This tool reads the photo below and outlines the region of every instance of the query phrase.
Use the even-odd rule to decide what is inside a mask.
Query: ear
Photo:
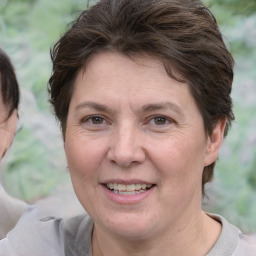
[[[212,134],[209,137],[208,135],[207,143],[205,159],[205,166],[208,166],[213,163],[217,159],[219,152],[221,146],[223,141],[225,127],[226,125],[226,119],[224,118],[220,120],[219,120],[214,127]]]
[[[14,110],[11,116],[7,119],[3,121],[0,125],[0,159],[4,156],[7,150],[10,146],[13,140],[15,133],[17,120],[18,120],[17,110]]]

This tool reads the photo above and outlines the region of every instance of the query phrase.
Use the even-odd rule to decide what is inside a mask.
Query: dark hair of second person
[[[6,107],[8,112],[7,113],[7,118],[10,117],[14,110],[18,108],[20,95],[19,94],[19,88],[15,73],[15,71],[10,59],[9,58],[5,52],[0,48],[0,83],[1,95],[3,103]]]

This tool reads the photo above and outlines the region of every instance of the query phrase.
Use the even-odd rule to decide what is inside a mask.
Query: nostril
[[[132,153],[134,152],[130,152],[123,150],[125,151],[115,150],[111,150],[108,154],[108,158],[111,162],[112,163],[117,164],[122,167],[129,167],[132,163],[136,162],[136,156]]]
[[[112,139],[112,140],[109,147],[108,156],[107,154],[108,159],[112,164],[114,163],[126,168],[134,164],[138,164],[143,162],[145,159],[145,153],[141,145],[140,139],[134,127],[125,127],[126,129],[125,130],[123,126],[122,133],[121,131],[117,131]]]

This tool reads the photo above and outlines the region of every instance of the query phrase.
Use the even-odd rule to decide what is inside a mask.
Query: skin
[[[17,110],[14,110],[11,116],[8,119],[8,110],[6,106],[4,104],[1,97],[0,98],[0,139],[1,137],[0,144],[0,161],[5,154],[7,150],[10,146],[13,140],[15,133],[16,125],[18,117],[17,116]]]
[[[140,56],[129,58],[117,53],[99,53],[90,60],[85,70],[81,70],[77,77],[69,109],[65,139],[65,150],[74,188],[80,202],[95,222],[92,240],[94,256],[107,255],[206,255],[217,239],[221,230],[220,224],[209,217],[201,211],[201,185],[203,168],[216,160],[222,142],[225,120],[219,120],[210,138],[206,136],[202,117],[190,92],[187,84],[178,82],[168,76],[162,64],[152,58]],[[130,184],[135,183],[155,184],[152,188],[146,192],[146,196],[139,195],[112,197],[113,193],[106,189],[104,184],[109,182]]]

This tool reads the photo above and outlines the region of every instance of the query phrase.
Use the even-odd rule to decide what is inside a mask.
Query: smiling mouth
[[[104,185],[109,190],[116,194],[125,195],[130,195],[139,194],[144,192],[150,189],[154,186],[156,185],[152,184],[127,184],[129,185],[123,184],[112,183],[108,183]]]

